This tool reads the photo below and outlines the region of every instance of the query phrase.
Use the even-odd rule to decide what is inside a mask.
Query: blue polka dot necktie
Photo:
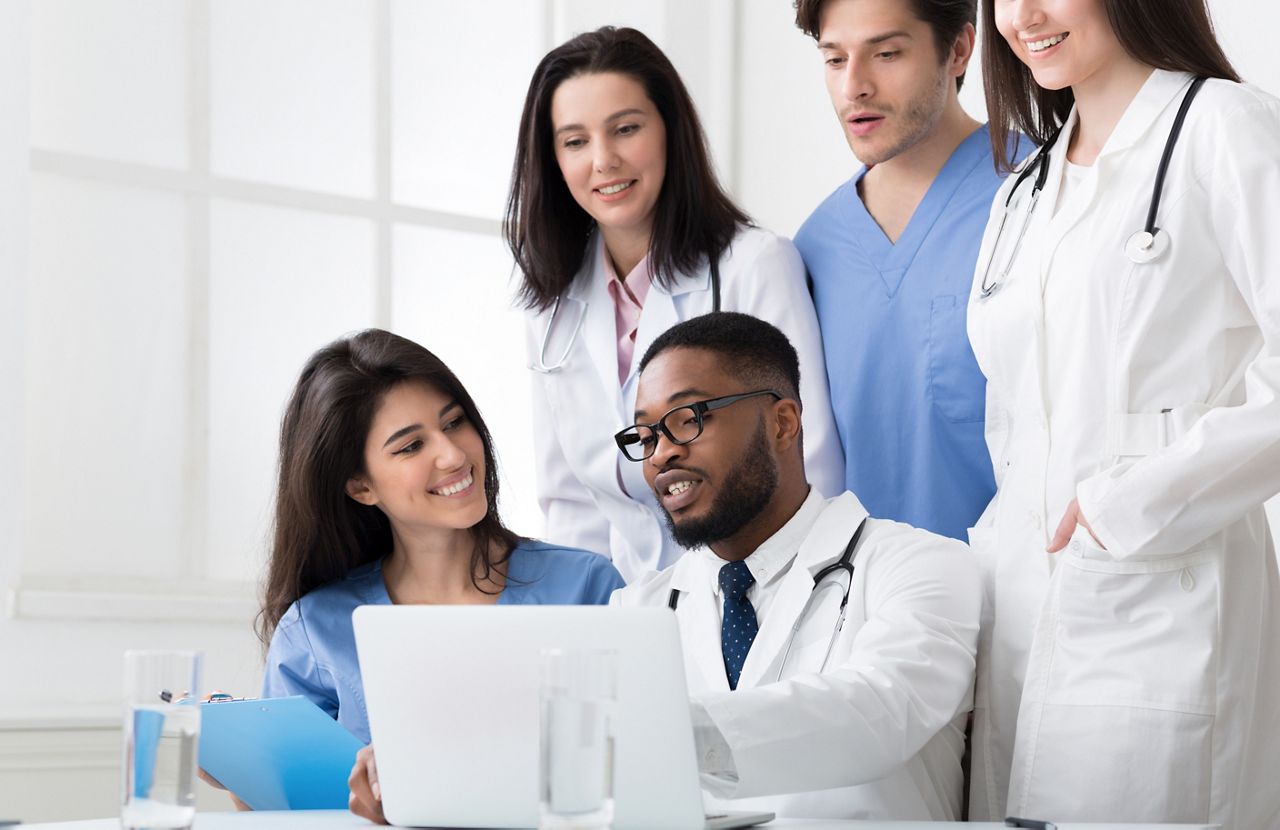
[[[725,564],[719,571],[719,584],[723,594],[722,653],[730,689],[736,689],[741,670],[758,630],[758,624],[754,609],[745,595],[755,580],[744,560]]]

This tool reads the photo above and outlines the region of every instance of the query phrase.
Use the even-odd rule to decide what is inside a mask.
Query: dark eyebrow
[[[403,427],[392,434],[386,441],[383,446],[384,448],[401,438],[415,431],[423,428],[422,423],[416,423]],[[461,407],[460,401],[454,400],[444,406],[439,412],[439,417],[443,418],[448,413],[452,410]]]
[[[869,45],[875,45],[894,38],[900,38],[912,39],[911,34],[903,30],[895,30],[875,36],[866,40],[865,43]]]
[[[616,112],[605,119],[606,123],[615,121],[628,116],[635,115],[646,115],[644,111],[638,108],[630,108]],[[562,126],[555,131],[557,135],[564,132],[580,130],[584,129],[583,125],[574,123]]]
[[[904,30],[893,30],[869,38],[862,42],[865,45],[876,45],[888,40],[900,37],[908,39],[912,39],[911,34]],[[829,41],[824,41],[817,44],[817,49],[841,49],[840,44]]]
[[[423,428],[422,423],[416,423],[401,428],[392,434],[386,441],[383,446],[384,450],[389,445],[406,435]]]

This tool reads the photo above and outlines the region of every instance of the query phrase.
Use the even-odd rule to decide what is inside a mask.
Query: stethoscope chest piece
[[[1137,264],[1144,264],[1152,262],[1163,256],[1168,250],[1170,246],[1170,237],[1168,233],[1160,229],[1155,229],[1154,232],[1143,230],[1133,233],[1127,240],[1125,246],[1125,252],[1130,261]]]

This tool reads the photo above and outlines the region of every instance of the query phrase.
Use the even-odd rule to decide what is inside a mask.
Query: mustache
[[[892,113],[892,109],[885,109],[881,108],[871,109],[861,109],[853,107],[848,107],[840,111],[841,120],[848,121],[856,112],[860,117],[871,116],[886,116]]]
[[[709,478],[705,471],[699,468],[673,464],[669,464],[663,466],[655,475],[655,481],[658,476],[668,472],[679,471],[696,475],[704,479]],[[658,491],[655,486],[650,486],[656,494]]]

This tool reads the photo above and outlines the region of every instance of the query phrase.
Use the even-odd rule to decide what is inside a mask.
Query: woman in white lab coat
[[[1009,178],[996,198],[975,273],[968,332],[988,383],[987,437],[999,490],[970,537],[987,583],[973,741],[972,817],[1021,815],[1053,820],[1214,822],[1244,828],[1280,826],[1280,791],[1273,779],[1280,762],[1280,632],[1277,567],[1263,506],[1280,488],[1280,100],[1239,82],[1213,36],[1203,0],[1002,0],[984,5],[985,75],[995,157],[1005,162],[1004,133],[1017,128],[1044,145],[1062,126],[1040,169]],[[1185,120],[1171,152],[1154,220],[1148,218],[1160,161],[1185,101]],[[1195,75],[1209,79],[1189,98]]]
[[[534,72],[524,109],[504,230],[522,277],[520,296],[527,309],[538,491],[550,540],[607,554],[627,580],[672,563],[680,554],[636,465],[623,462],[611,436],[632,421],[638,360],[656,336],[684,319],[719,308],[766,318],[787,334],[801,355],[807,462],[814,484],[829,493],[842,489],[842,455],[831,413],[818,327],[800,257],[790,242],[753,226],[717,184],[693,103],[672,64],[648,38],[633,29],[607,27],[574,38],[547,54]]]

